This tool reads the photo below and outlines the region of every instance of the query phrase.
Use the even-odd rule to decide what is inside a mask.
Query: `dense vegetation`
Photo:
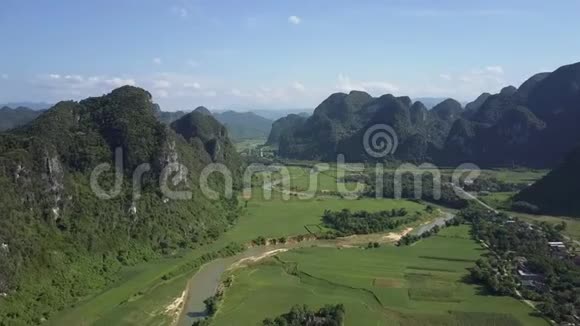
[[[397,133],[400,145],[397,154],[397,159],[416,161],[431,160],[435,149],[442,146],[453,121],[458,118],[461,111],[461,105],[453,100],[446,100],[429,110],[419,102],[412,104],[410,98],[385,95],[379,98],[373,98],[369,94],[358,91],[353,91],[349,94],[336,93],[332,95],[317,107],[313,115],[302,123],[294,123],[294,130],[280,137],[280,155],[284,157],[314,160],[334,161],[338,153],[345,154],[347,161],[360,161],[375,160],[363,151],[363,136],[367,128],[377,124],[387,124],[393,127]]]
[[[508,182],[492,177],[479,177],[473,181],[473,183],[463,185],[463,188],[467,191],[472,192],[514,192],[519,191],[527,187],[527,184],[521,183]]]
[[[148,92],[138,88],[126,86],[115,90],[107,95],[76,102],[61,102],[30,123],[9,133],[0,135],[0,185],[4,190],[0,195],[1,214],[0,219],[0,294],[0,325],[29,325],[41,323],[58,311],[116,281],[123,267],[164,255],[173,255],[182,250],[214,240],[234,222],[238,215],[236,197],[211,201],[203,197],[198,184],[200,172],[208,163],[219,162],[229,165],[238,160],[232,145],[223,129],[215,120],[191,119],[179,123],[180,129],[175,131],[166,127],[155,118],[155,107]],[[99,199],[89,186],[92,171],[98,164],[115,162],[115,151],[122,148],[121,188],[118,195],[108,199]],[[193,193],[190,200],[170,200],[159,189],[161,173],[168,165],[180,162],[185,167],[169,175],[169,187],[174,190],[188,190]],[[143,163],[148,163],[151,169],[143,174],[140,195],[133,191],[132,173]],[[100,184],[109,192],[115,179],[113,170],[101,174]],[[223,178],[214,174],[208,180],[215,189],[223,188]],[[190,132],[183,136],[180,132],[204,129],[203,135]]]
[[[468,161],[482,166],[515,165],[538,167],[553,167],[576,145],[580,135],[577,126],[580,122],[580,90],[577,86],[580,81],[580,63],[562,67],[551,73],[541,73],[530,78],[518,88],[511,86],[505,88],[496,95],[484,94],[463,109],[459,103],[449,98],[428,111],[421,102],[413,102],[407,97],[395,97],[387,94],[376,99],[363,92],[354,91],[349,94],[338,93],[332,95],[318,106],[311,117],[304,121],[294,121],[292,129],[272,137],[280,139],[280,155],[287,158],[334,161],[339,153],[344,154],[348,161],[372,161],[377,160],[365,153],[363,146],[363,135],[368,128],[377,124],[387,124],[394,128],[398,136],[399,146],[394,155],[385,158],[389,160],[414,161],[430,161],[440,164],[455,164]]]
[[[340,304],[336,305],[328,305],[323,307],[317,311],[311,309],[305,305],[300,306],[300,305],[293,306],[289,312],[273,319],[265,319],[262,324],[265,326],[339,326],[343,325],[345,310],[344,306]]]
[[[390,211],[384,211],[374,212],[360,211],[352,212],[348,209],[344,209],[340,211],[335,211],[325,210],[322,219],[325,226],[337,230],[343,235],[376,233],[394,229],[400,226],[411,222],[417,219],[417,216],[411,217],[406,217],[408,213],[406,209],[403,208],[399,209],[393,209]]]
[[[522,296],[527,299],[538,302],[537,307],[543,314],[559,323],[577,323],[578,313],[580,309],[580,268],[574,263],[572,254],[566,248],[550,247],[547,242],[561,242],[565,240],[560,233],[567,225],[561,224],[555,226],[545,223],[534,225],[518,220],[514,220],[503,214],[498,215],[486,210],[471,207],[461,212],[461,217],[472,224],[472,233],[475,239],[482,241],[491,250],[491,254],[484,258],[477,261],[476,265],[471,271],[472,280],[483,283],[491,293],[502,295]],[[518,278],[518,273],[523,270],[529,277],[533,277],[533,281]]]
[[[279,119],[275,121],[272,125],[270,133],[267,140],[266,144],[271,145],[277,146],[280,142],[283,137],[286,137],[293,132],[294,129],[303,124],[307,117],[301,115],[295,114],[290,114],[287,116]]]

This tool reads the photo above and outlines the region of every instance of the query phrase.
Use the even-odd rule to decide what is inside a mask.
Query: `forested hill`
[[[213,240],[232,223],[237,215],[235,198],[212,201],[202,195],[198,181],[201,170],[209,163],[218,162],[234,167],[239,165],[239,160],[223,126],[209,115],[197,120],[187,116],[177,122],[175,131],[157,120],[150,94],[143,89],[127,86],[115,90],[105,96],[89,98],[79,102],[60,102],[30,123],[0,136],[0,206],[2,210],[0,221],[0,290],[4,297],[0,299],[0,325],[34,325],[50,318],[53,313],[106,286],[117,278],[122,267],[161,255],[166,255]],[[111,199],[99,199],[90,187],[91,172],[102,162],[114,165],[116,148],[122,150],[121,186],[117,195],[113,194]],[[191,200],[178,200],[165,196],[158,185],[162,171],[176,163],[184,165],[168,175],[169,189],[192,191]],[[133,191],[132,173],[145,162],[150,165],[143,170],[141,193]],[[115,175],[112,169],[99,176],[99,185],[108,191],[114,189]],[[223,178],[214,173],[210,177],[210,184],[215,189],[223,188]]]
[[[565,161],[559,166],[542,179],[525,189],[516,196],[514,200],[526,202],[536,206],[541,213],[552,215],[560,215],[580,217],[580,201],[578,197],[580,193],[580,147],[568,155]]]
[[[221,123],[225,125],[231,138],[236,140],[251,139],[265,139],[268,135],[272,126],[272,121],[252,112],[241,112],[229,111],[212,113],[206,108],[201,106],[192,111],[196,112],[211,115]],[[176,111],[172,112],[166,111],[162,111],[157,107],[156,115],[160,121],[166,124],[170,124],[189,113],[184,111]]]
[[[290,114],[287,116],[279,119],[275,121],[272,125],[270,133],[267,140],[267,145],[278,145],[282,136],[286,135],[294,130],[294,129],[303,124],[307,117],[296,114]]]
[[[376,124],[387,124],[395,129],[399,144],[395,153],[386,159],[393,160],[429,161],[441,164],[455,164],[461,162],[471,162],[484,166],[518,165],[536,167],[555,167],[580,139],[580,78],[580,63],[561,67],[552,73],[542,73],[534,75],[517,88],[512,86],[505,87],[499,94],[483,94],[463,109],[460,103],[451,99],[445,100],[429,110],[420,102],[412,102],[409,97],[388,95],[375,98],[364,92],[354,91],[349,94],[338,93],[332,95],[318,106],[311,117],[303,121],[294,121],[291,128],[285,128],[281,136],[278,128],[272,137],[281,139],[279,152],[282,157],[315,160],[335,160],[337,154],[343,153],[349,161],[369,161],[377,160],[365,152],[363,146],[363,136],[366,130]]]
[[[432,155],[440,150],[445,141],[446,136],[454,121],[461,115],[462,109],[459,103],[451,99],[445,100],[429,110],[420,102],[413,103],[409,97],[396,97],[388,94],[375,99],[365,92],[353,91],[348,94],[338,93],[332,95],[317,107],[311,117],[299,123],[295,123],[293,128],[284,133],[280,138],[279,152],[283,157],[313,160],[335,160],[338,153],[346,154],[347,161],[360,161],[373,160],[363,149],[363,136],[366,130],[377,124],[386,124],[391,126],[397,133],[399,144],[397,158],[404,160],[431,160],[436,159]]]

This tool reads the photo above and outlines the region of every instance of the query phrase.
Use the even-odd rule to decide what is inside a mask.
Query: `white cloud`
[[[207,91],[205,92],[201,95],[208,97],[215,97],[217,96],[217,92],[215,91]]]
[[[301,83],[296,81],[290,86],[295,90],[300,91],[300,92],[305,91],[305,86]]]
[[[65,80],[77,82],[81,82],[85,79],[82,76],[78,75],[65,75],[64,78]]]
[[[292,24],[297,25],[301,23],[302,21],[302,19],[300,17],[296,16],[293,15],[293,16],[288,17],[288,22]]]
[[[503,67],[499,66],[488,66],[484,69],[488,72],[498,74],[503,74],[504,72]]]
[[[439,76],[441,79],[446,80],[448,81],[452,79],[451,75],[447,74],[440,74]]]
[[[349,92],[355,90],[364,91],[370,93],[374,93],[374,95],[381,95],[385,93],[396,93],[400,91],[399,87],[389,82],[383,81],[352,81],[349,76],[339,74],[338,79],[338,83],[337,87],[340,91]]]
[[[402,93],[417,97],[424,97],[428,96],[441,97],[451,97],[460,100],[471,101],[484,92],[495,93],[499,92],[502,88],[510,84],[519,84],[507,79],[503,67],[496,65],[490,65],[475,68],[464,71],[454,71],[453,74],[447,73],[440,74],[427,79],[422,82],[420,81],[406,87]]]
[[[112,89],[127,85],[135,85],[136,81],[131,78],[116,76],[86,76],[75,74],[62,74],[53,73],[49,74],[36,76],[36,78],[32,80],[33,84],[42,88],[48,96],[55,100],[68,99],[73,98],[78,99],[110,92]]]
[[[152,58],[154,59],[152,60],[154,64],[160,65],[162,63],[162,59],[158,57],[154,57],[156,58]]]
[[[188,88],[199,89],[201,88],[201,85],[197,82],[191,82],[193,83],[188,82],[186,83],[184,83],[183,86],[184,88]]]
[[[457,79],[465,83],[469,83],[476,84],[484,86],[499,85],[506,85],[506,81],[503,79],[504,71],[501,66],[485,66],[487,67],[472,69],[470,72],[464,73]]]
[[[134,79],[125,79],[117,77],[112,78],[104,80],[104,83],[113,87],[119,87],[123,86],[128,85],[134,86],[136,83]],[[98,77],[90,77],[94,80],[98,80]]]
[[[233,88],[230,93],[235,96],[241,97],[245,95],[238,89],[236,88]]]

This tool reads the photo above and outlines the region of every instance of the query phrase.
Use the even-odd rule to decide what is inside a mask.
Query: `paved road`
[[[460,187],[453,184],[450,185],[453,187],[457,194],[460,194],[465,197],[471,200],[473,200],[477,202],[481,205],[497,214],[499,213],[499,211],[493,208],[477,198],[477,197],[471,194]]]
[[[453,184],[451,184],[454,189],[459,193],[463,195],[471,200],[474,200],[486,208],[492,211],[497,214],[499,211],[491,207],[476,197],[467,192],[463,189]],[[580,246],[580,241],[571,238],[567,236],[564,236],[567,240],[572,241],[577,245]]]
[[[420,236],[424,233],[431,230],[436,226],[442,227],[445,226],[446,222],[454,218],[456,216],[453,214],[448,212],[444,212],[444,216],[441,217],[436,219],[428,224],[420,226],[412,232],[413,235]]]

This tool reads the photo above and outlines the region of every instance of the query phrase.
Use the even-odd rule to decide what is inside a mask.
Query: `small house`
[[[544,279],[543,275],[535,273],[528,272],[523,270],[524,269],[518,269],[518,271],[517,271],[519,279],[523,282],[524,281],[541,281]]]

